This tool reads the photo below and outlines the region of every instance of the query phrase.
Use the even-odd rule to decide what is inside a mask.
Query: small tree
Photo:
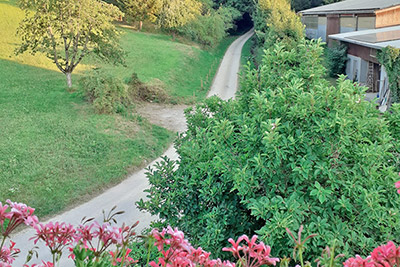
[[[54,62],[60,71],[66,75],[68,87],[72,87],[71,75],[74,70],[87,54],[92,53],[104,60],[110,61],[114,63],[123,63],[123,53],[118,41],[118,32],[112,22],[116,18],[123,15],[116,6],[96,0],[66,0],[62,1],[50,0],[20,0],[20,6],[27,14],[19,27],[18,33],[22,38],[22,45],[16,50],[17,54],[22,53],[28,50],[33,54],[37,52],[43,52]]]
[[[161,0],[119,0],[120,4],[128,19],[134,22],[139,22],[139,30],[142,30],[143,21],[148,20],[155,23],[156,18],[161,6]]]

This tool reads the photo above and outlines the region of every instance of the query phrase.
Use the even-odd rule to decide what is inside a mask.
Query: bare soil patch
[[[142,102],[137,104],[136,108],[136,112],[145,118],[149,120],[150,123],[160,126],[172,131],[177,132],[183,132],[187,129],[186,126],[186,119],[184,115],[184,110],[190,106],[186,105],[174,105],[170,104],[150,103],[146,103]]]

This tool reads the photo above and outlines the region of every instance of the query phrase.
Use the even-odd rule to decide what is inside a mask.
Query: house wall
[[[340,19],[339,15],[328,15],[327,18],[327,26],[326,35],[328,36],[332,34],[335,34],[340,33]],[[328,43],[329,45],[329,42]]]
[[[361,60],[363,60],[359,57],[348,55],[348,60],[346,66],[346,74],[347,76],[350,80],[359,82],[360,80],[361,64]]]
[[[375,27],[378,28],[386,27],[391,26],[400,25],[400,5],[398,6],[386,9],[376,11],[376,22]]]
[[[359,57],[364,60],[369,61],[375,63],[379,63],[376,57],[376,49],[374,49],[362,46],[355,44],[347,43],[348,49],[347,53],[350,55],[354,56]]]

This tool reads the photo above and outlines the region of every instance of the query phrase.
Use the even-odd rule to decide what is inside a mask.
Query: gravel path
[[[147,171],[144,169],[134,173],[118,185],[109,189],[100,195],[72,209],[50,219],[49,221],[61,221],[75,225],[78,225],[83,217],[93,217],[102,222],[102,210],[108,211],[116,204],[119,210],[124,210],[126,213],[118,217],[118,222],[131,224],[139,220],[140,222],[137,228],[138,232],[150,224],[150,222],[154,219],[150,214],[141,212],[137,209],[134,203],[138,200],[147,197],[143,190],[149,187],[145,173]],[[241,51],[244,44],[252,35],[254,31],[250,31],[236,40],[228,49],[213,82],[211,89],[208,96],[216,95],[225,100],[233,98],[236,92],[238,83],[238,74],[240,65]],[[167,119],[152,122],[157,124],[164,122],[162,126],[179,131],[185,131],[186,123],[183,114],[184,107],[168,107],[164,106],[164,109],[156,108],[153,118],[162,118],[163,116]],[[19,267],[23,265],[26,257],[26,252],[34,246],[32,240],[28,239],[34,235],[33,229],[27,229],[20,232],[15,236],[12,239],[22,251],[13,266]],[[41,259],[51,259],[50,252],[40,242],[39,247],[39,255]],[[178,156],[172,146],[163,154],[173,160],[177,160]],[[60,262],[60,267],[66,267],[73,266],[73,262],[63,257]],[[148,165],[151,166],[161,159],[159,158]],[[144,110],[150,111],[151,106],[148,106]],[[30,264],[40,262],[32,260]],[[172,113],[168,111],[174,109]]]

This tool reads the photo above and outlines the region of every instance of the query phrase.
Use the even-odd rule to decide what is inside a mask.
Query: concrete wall
[[[375,27],[378,28],[386,27],[391,26],[400,25],[400,4],[399,6],[381,10],[376,11],[376,23]]]

